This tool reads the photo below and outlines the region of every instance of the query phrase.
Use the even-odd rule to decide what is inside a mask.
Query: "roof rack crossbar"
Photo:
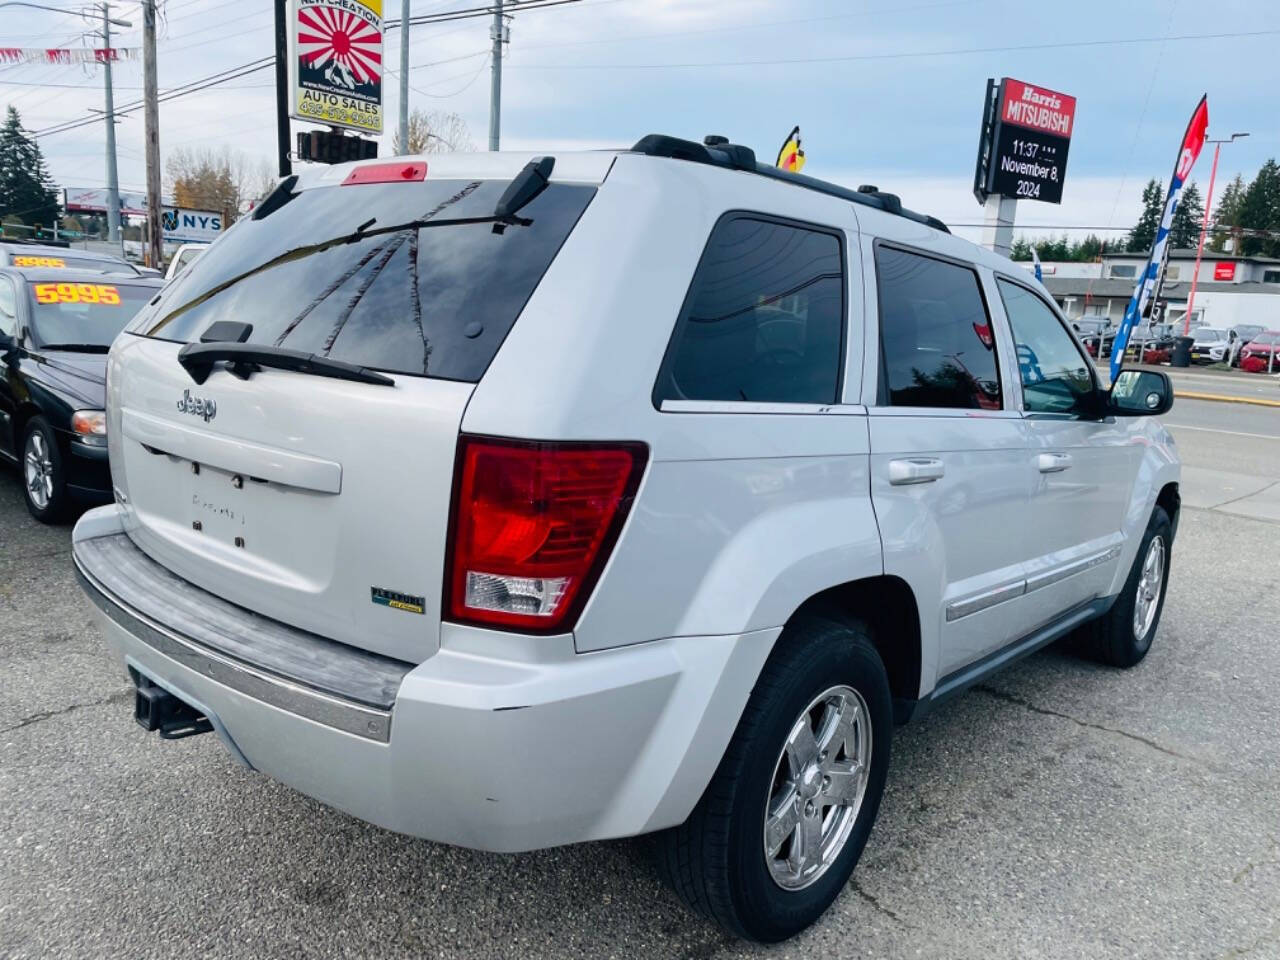
[[[709,145],[666,135],[651,134],[642,138],[631,148],[631,152],[701,163],[746,171],[877,209],[921,223],[943,232],[950,233],[946,225],[937,218],[905,208],[896,195],[884,193],[873,187],[854,190],[833,183],[758,162],[750,148],[721,141],[719,137],[707,138],[713,142]]]

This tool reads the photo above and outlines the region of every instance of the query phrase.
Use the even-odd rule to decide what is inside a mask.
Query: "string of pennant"
[[[35,48],[0,47],[0,63],[11,64],[23,64],[30,63],[53,64],[103,63],[137,59],[139,55],[139,48],[74,48],[65,49],[51,48],[47,49]]]

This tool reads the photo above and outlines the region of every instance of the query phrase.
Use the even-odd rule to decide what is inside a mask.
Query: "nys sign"
[[[217,238],[223,226],[221,213],[177,208],[165,208],[161,213],[162,236],[165,241],[210,243]]]

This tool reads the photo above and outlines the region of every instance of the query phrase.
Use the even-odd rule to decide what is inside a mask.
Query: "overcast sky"
[[[1280,3],[1245,0],[1088,0],[1054,3],[990,0],[582,0],[555,8],[514,14],[503,86],[503,148],[540,151],[630,144],[647,132],[698,138],[721,133],[771,159],[792,124],[801,125],[810,174],[854,185],[867,182],[900,194],[906,204],[960,226],[982,220],[970,188],[985,80],[1007,75],[1075,96],[1079,101],[1062,206],[1023,201],[1018,225],[1131,226],[1142,185],[1151,176],[1167,179],[1187,120],[1201,93],[1209,93],[1211,137],[1247,130],[1252,137],[1224,149],[1218,183],[1280,154]],[[158,54],[162,90],[272,53],[271,9],[266,0],[161,0],[166,14]],[[410,106],[455,111],[466,120],[477,148],[487,145],[489,21],[482,18],[413,28]],[[272,73],[266,70],[161,106],[161,149],[228,145],[249,155],[273,159],[275,138]],[[15,65],[0,67],[0,99],[17,106],[29,130],[85,115],[102,105],[100,67]],[[52,173],[60,185],[103,186],[103,128],[97,124],[41,139]],[[12,9],[3,12],[0,46],[90,45],[79,18]],[[144,182],[142,120],[138,112],[117,126],[121,187],[140,189]],[[117,106],[141,96],[141,60],[116,66]],[[113,43],[137,47],[142,19],[137,3],[121,3],[116,14],[135,23]],[[413,14],[480,6],[475,0],[413,0]],[[397,110],[397,79],[386,76],[386,152]],[[383,53],[388,67],[397,66],[399,35],[390,31]],[[1192,177],[1207,186],[1210,156],[1207,150]],[[400,0],[389,0],[388,19],[398,18]]]

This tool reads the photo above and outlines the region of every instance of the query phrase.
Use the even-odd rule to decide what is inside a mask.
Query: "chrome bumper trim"
[[[351,735],[382,743],[389,743],[392,712],[376,709],[326,694],[257,669],[198,644],[155,622],[122,602],[87,571],[73,554],[77,577],[88,598],[110,619],[132,636],[162,655],[214,681],[261,702]]]

